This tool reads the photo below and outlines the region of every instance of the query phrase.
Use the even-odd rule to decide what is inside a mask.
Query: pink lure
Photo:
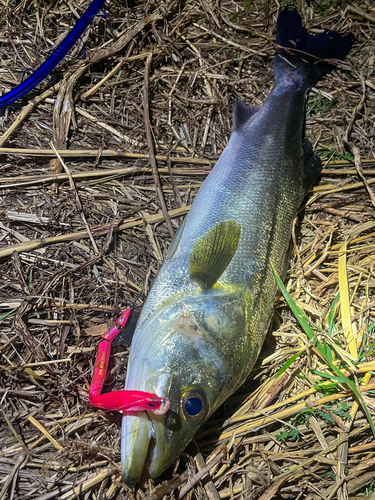
[[[125,390],[121,391],[116,391],[95,396],[90,396],[89,401],[91,405],[97,407],[108,410],[119,411],[125,413],[131,413],[139,411],[151,411],[159,415],[165,414],[169,408],[169,401],[167,398],[159,397],[157,395],[141,391],[130,391]]]
[[[94,366],[93,375],[90,391],[90,396],[97,396],[101,393],[104,383],[111,351],[111,345],[120,332],[125,325],[130,315],[131,311],[129,308],[121,315],[111,329],[106,333],[102,335],[103,340],[98,347],[98,351]]]
[[[168,399],[163,397],[158,397],[157,395],[140,391],[115,391],[110,393],[100,394],[104,383],[111,351],[111,345],[120,332],[125,325],[130,315],[131,310],[129,308],[120,316],[112,328],[106,334],[102,335],[103,341],[99,344],[98,351],[94,367],[89,400],[90,405],[101,408],[105,410],[119,411],[125,413],[131,413],[139,411],[151,411],[159,415],[165,414],[168,411],[170,403]]]

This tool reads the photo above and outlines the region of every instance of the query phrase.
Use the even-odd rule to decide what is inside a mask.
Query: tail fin
[[[302,21],[297,11],[284,9],[278,16],[277,25],[276,43],[283,48],[277,48],[275,55],[275,76],[277,81],[286,70],[294,67],[303,75],[308,86],[310,87],[314,85],[325,75],[334,69],[334,66],[326,61],[330,59],[344,60],[351,48],[354,38],[351,34],[343,36],[334,31],[328,31],[315,36],[309,35],[307,31],[302,25]]]

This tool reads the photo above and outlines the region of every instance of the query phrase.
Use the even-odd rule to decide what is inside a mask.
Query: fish
[[[351,49],[354,37],[329,31],[313,36],[308,34],[297,11],[285,10],[278,15],[274,67],[275,83],[268,97],[261,107],[238,102],[234,105],[232,134],[219,159],[199,190],[189,212],[172,241],[162,267],[142,308],[131,345],[125,385],[126,390],[146,391],[169,399],[171,406],[165,415],[138,412],[123,417],[121,435],[122,480],[132,487],[145,477],[157,478],[180,455],[199,429],[220,405],[246,381],[256,361],[272,319],[277,288],[274,271],[285,277],[293,222],[306,195],[320,174],[322,164],[304,137],[306,101],[309,89],[334,68],[331,60],[343,60]]]

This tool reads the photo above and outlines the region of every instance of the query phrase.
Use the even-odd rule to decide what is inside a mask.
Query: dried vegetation
[[[56,71],[54,81],[41,84],[31,96],[2,113],[0,145],[0,271],[1,334],[0,339],[0,499],[66,499],[145,498],[252,499],[367,499],[375,489],[375,441],[363,412],[340,377],[334,377],[313,342],[306,337],[283,300],[279,299],[273,327],[252,377],[256,384],[242,388],[210,421],[180,459],[178,467],[134,493],[121,483],[119,461],[119,417],[88,407],[88,392],[99,336],[126,306],[139,306],[157,274],[170,241],[170,233],[179,226],[200,185],[222,151],[230,135],[232,104],[238,99],[261,105],[272,87],[276,1],[195,0],[128,4],[119,0],[107,1],[105,17],[97,17],[75,48]],[[296,303],[305,311],[330,357],[360,387],[370,412],[374,416],[374,330],[375,160],[374,155],[375,75],[374,70],[375,10],[371,0],[349,4],[322,0],[310,2],[297,1],[308,28],[317,33],[324,27],[355,33],[356,43],[347,62],[314,89],[308,101],[307,133],[325,164],[320,182],[313,189],[297,225],[287,286]],[[0,85],[3,93],[19,82],[30,69],[38,66],[88,5],[90,1],[0,0]],[[115,349],[107,389],[123,387],[128,350],[121,346]],[[161,206],[160,185],[167,205]]]

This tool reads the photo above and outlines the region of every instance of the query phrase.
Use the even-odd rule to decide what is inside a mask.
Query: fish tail
[[[278,47],[275,53],[275,73],[276,81],[281,79],[288,73],[298,73],[303,77],[303,81],[309,88],[313,86],[328,73],[334,69],[334,60],[344,60],[353,45],[354,38],[351,34],[347,35],[341,35],[334,31],[329,31],[313,36],[308,34],[307,30],[303,27],[301,18],[297,11],[285,9],[278,15],[276,41]]]

